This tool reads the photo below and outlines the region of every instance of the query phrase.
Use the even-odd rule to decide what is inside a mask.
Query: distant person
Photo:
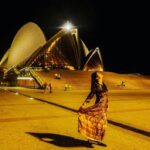
[[[57,79],[58,74],[56,72],[54,75],[55,80],[56,79]]]
[[[123,80],[121,83],[122,88],[123,87],[125,87],[125,82]]]
[[[66,82],[65,87],[65,91],[69,90],[68,89],[68,84]]]
[[[103,80],[103,76],[101,72],[97,71],[92,74],[91,91],[82,105],[79,110],[79,116],[78,121],[79,119],[78,125],[78,129],[79,133],[80,133],[88,138],[88,142],[90,147],[92,147],[92,144],[98,144],[96,145],[106,146],[106,144],[103,144],[102,141],[104,137],[106,128],[107,126],[107,118],[108,100],[108,93],[107,95],[108,90],[106,85],[104,84]],[[94,105],[88,107],[86,106],[94,96],[95,94],[96,96],[96,100]]]
[[[52,86],[50,82],[49,84],[49,90],[51,94],[52,92]]]
[[[44,93],[46,94],[49,90],[49,86],[47,82],[45,82],[44,85]]]
[[[71,91],[72,89],[71,83],[69,83],[68,86],[68,90]]]
[[[45,91],[46,87],[47,83],[45,81],[42,86]]]
[[[61,79],[61,74],[58,74],[57,79]]]
[[[56,73],[54,75],[55,79],[61,79],[61,75]]]

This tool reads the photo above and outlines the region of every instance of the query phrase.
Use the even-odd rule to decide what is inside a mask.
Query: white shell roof
[[[46,39],[44,34],[38,25],[32,22],[28,22],[30,23],[27,23],[23,26],[20,29],[15,36],[9,49],[7,52],[7,61],[4,62],[6,68],[11,68],[9,67],[15,66],[19,64],[25,60],[32,55],[32,53],[36,51],[39,47],[44,45],[46,43]],[[4,56],[6,56],[5,53]],[[1,65],[3,65],[2,63]],[[2,59],[3,61],[3,58]],[[6,58],[5,59],[6,61]]]

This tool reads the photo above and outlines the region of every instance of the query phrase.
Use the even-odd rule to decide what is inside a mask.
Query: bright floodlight
[[[62,27],[64,29],[68,31],[72,29],[73,27],[72,22],[71,24],[68,20]]]

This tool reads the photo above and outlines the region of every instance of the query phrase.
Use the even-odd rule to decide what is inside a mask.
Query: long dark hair
[[[96,73],[98,72],[94,72],[93,74],[92,72],[91,79],[91,90],[95,89],[95,85],[96,79],[97,74]]]

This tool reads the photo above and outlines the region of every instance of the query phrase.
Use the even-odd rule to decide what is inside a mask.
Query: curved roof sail
[[[83,46],[83,42],[80,39],[78,35],[78,32],[76,28],[75,28],[70,31],[65,32],[67,31],[62,30],[59,32],[53,37],[43,46],[33,54],[33,58],[32,56],[26,63],[26,66],[45,66],[43,65],[52,66],[62,66],[66,67],[67,66],[71,66],[75,68],[76,69],[81,69],[81,66],[83,66],[86,54],[85,55],[85,51],[87,53],[88,49],[86,48],[85,43]]]
[[[0,62],[0,66],[1,66],[5,67],[6,65],[6,61],[7,63],[9,53],[9,49],[8,49],[2,58]]]
[[[3,60],[5,60],[6,54],[8,59],[5,65],[6,65],[7,68],[9,68],[13,66],[16,66],[22,62],[26,59],[30,57],[35,50],[37,50],[37,48],[45,44],[46,42],[45,36],[44,35],[42,31],[38,25],[32,22],[28,22],[30,23],[27,23],[22,27],[21,28],[17,33],[14,38],[12,43],[8,51],[4,56]],[[3,65],[3,61],[1,65]]]
[[[81,39],[81,42],[82,44],[85,57],[89,54],[89,51],[87,47],[83,41]]]
[[[94,50],[90,50],[92,51],[88,54],[86,59],[87,59],[83,67],[84,72],[85,71],[96,70],[103,71],[104,69],[103,61],[101,55],[99,48],[98,47]]]

